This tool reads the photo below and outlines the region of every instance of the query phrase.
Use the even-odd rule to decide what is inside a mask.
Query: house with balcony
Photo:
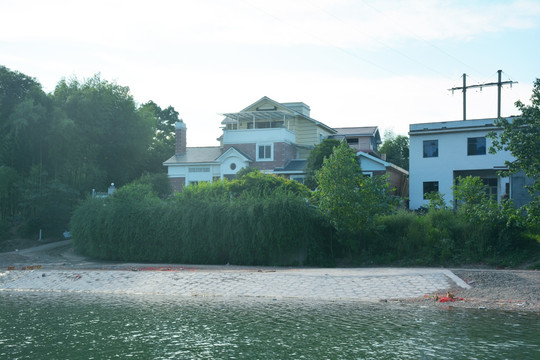
[[[489,194],[495,199],[500,200],[508,197],[513,199],[517,206],[528,201],[529,196],[523,185],[528,181],[523,174],[517,174],[510,177],[500,177],[498,171],[506,169],[505,162],[516,160],[508,151],[499,151],[494,154],[488,153],[491,146],[491,139],[487,136],[489,132],[501,133],[502,129],[494,125],[495,119],[477,119],[454,121],[416,124],[410,124],[410,148],[409,185],[410,209],[417,209],[428,204],[426,197],[428,193],[438,191],[449,205],[453,204],[453,193],[452,188],[458,177],[477,176],[481,178],[486,186]]]
[[[302,182],[304,178],[307,159],[311,150],[324,139],[332,137],[345,140],[358,151],[363,150],[375,160],[380,137],[377,127],[355,128],[333,128],[310,117],[310,107],[303,102],[279,103],[267,97],[264,97],[239,112],[221,114],[225,117],[222,122],[222,135],[218,138],[219,146],[203,147],[186,147],[186,125],[182,122],[176,123],[176,154],[162,164],[168,168],[168,173],[173,189],[180,190],[187,185],[204,181],[208,182],[225,178],[234,178],[239,170],[249,166],[257,168],[264,172],[276,174]],[[380,170],[380,162],[376,170]],[[370,172],[369,168],[363,170]]]

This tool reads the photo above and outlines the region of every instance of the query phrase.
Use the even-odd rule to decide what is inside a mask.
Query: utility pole
[[[478,88],[482,89],[483,87],[494,86],[498,86],[498,99],[497,114],[497,118],[501,118],[501,89],[503,85],[509,84],[511,85],[518,82],[510,81],[501,81],[502,74],[502,70],[498,70],[498,80],[499,81],[495,82],[466,86],[466,76],[465,72],[462,77],[463,77],[463,87],[456,87],[449,89],[449,91],[462,90],[463,94],[463,120],[466,120],[466,93],[467,89],[474,88]]]

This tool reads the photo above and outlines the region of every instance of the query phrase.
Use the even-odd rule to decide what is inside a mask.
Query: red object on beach
[[[458,298],[450,297],[440,297],[438,301],[442,303],[449,302],[461,301],[464,299],[459,297]]]

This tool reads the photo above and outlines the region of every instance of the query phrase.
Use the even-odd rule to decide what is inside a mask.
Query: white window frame
[[[274,144],[272,143],[258,143],[260,144],[256,144],[256,151],[257,161],[273,161],[274,157]],[[260,147],[265,147],[265,157],[260,157]],[[269,147],[270,147],[270,152],[269,157],[266,157],[266,148]]]

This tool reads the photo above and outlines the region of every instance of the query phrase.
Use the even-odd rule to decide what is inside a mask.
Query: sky
[[[407,136],[410,124],[458,120],[463,118],[463,92],[447,90],[462,86],[465,73],[467,85],[497,82],[497,70],[502,70],[502,81],[518,82],[502,88],[502,117],[520,114],[513,104],[517,99],[529,104],[534,79],[540,78],[540,0],[528,0],[222,0],[84,1],[0,0],[0,65],[36,78],[46,92],[52,92],[60,80],[77,78],[81,82],[98,74],[105,80],[129,87],[137,104],[153,101],[163,108],[173,105],[187,125],[188,146],[217,146],[223,113],[238,112],[265,96],[279,102],[304,102],[311,107],[311,117],[332,127],[378,126],[383,136],[387,131]],[[467,119],[489,118],[497,116],[497,86],[467,90]]]

